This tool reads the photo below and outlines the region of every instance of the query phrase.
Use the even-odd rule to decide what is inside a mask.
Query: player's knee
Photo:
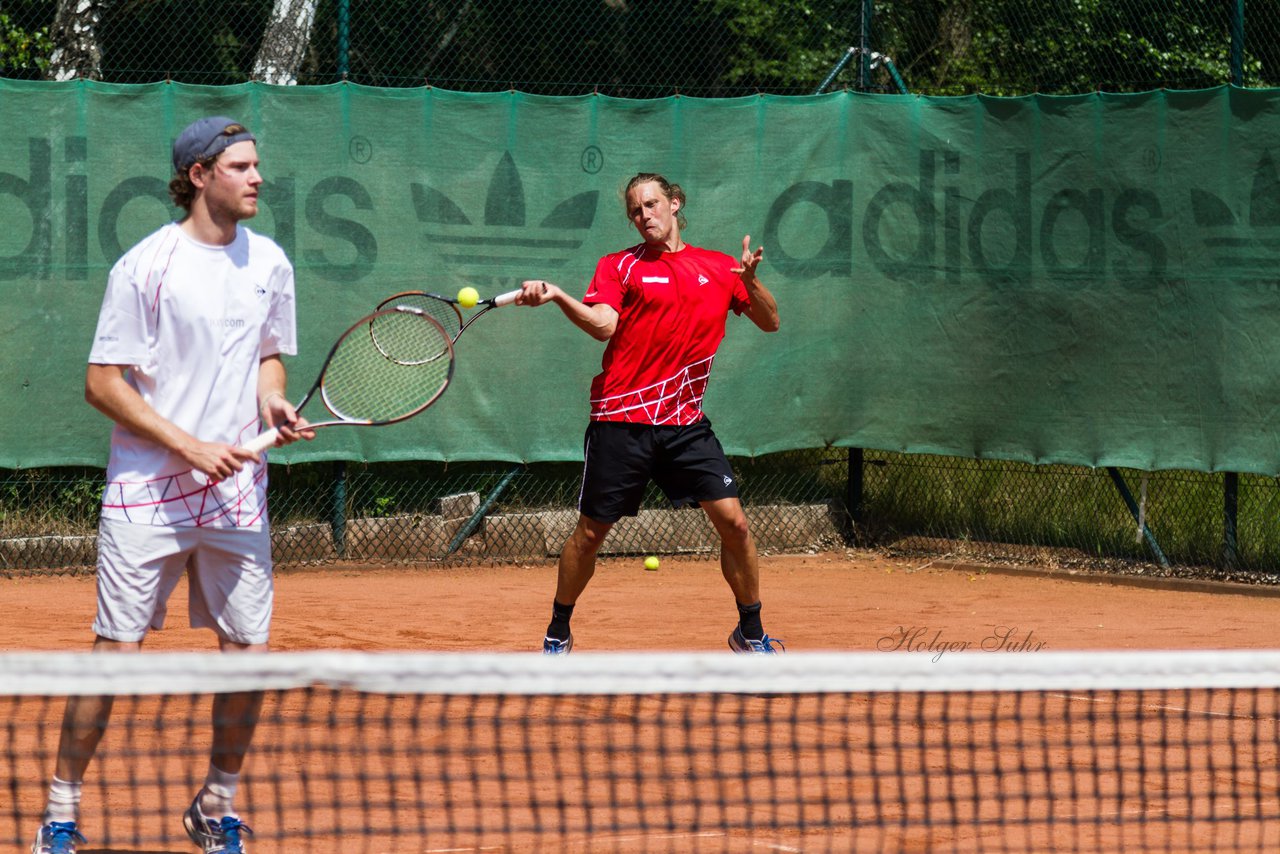
[[[751,535],[748,522],[744,514],[740,514],[726,521],[720,528],[721,537],[727,545],[747,546],[751,541]]]
[[[609,530],[610,526],[579,524],[570,538],[570,546],[584,556],[594,555],[600,549]]]

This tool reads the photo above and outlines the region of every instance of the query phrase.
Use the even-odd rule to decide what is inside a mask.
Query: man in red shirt
[[[729,637],[729,646],[738,653],[771,654],[782,647],[761,628],[758,557],[730,466],[702,410],[702,401],[729,312],[744,314],[764,332],[780,328],[776,300],[755,275],[764,249],[750,250],[750,235],[744,237],[740,262],[729,255],[688,245],[683,240],[685,193],[658,174],[644,173],[632,177],[625,190],[626,212],[644,242],[601,259],[582,302],[543,280],[524,281],[517,304],[534,306],[553,301],[573,323],[598,340],[607,341],[602,367],[591,386],[591,413],[584,444],[584,473],[577,525],[562,549],[552,618],[542,645],[545,654],[567,654],[574,645],[569,623],[575,603],[594,573],[597,554],[610,528],[624,515],[636,515],[649,479],[654,480],[676,507],[696,503],[704,509],[721,540],[721,568],[738,604],[739,622]]]

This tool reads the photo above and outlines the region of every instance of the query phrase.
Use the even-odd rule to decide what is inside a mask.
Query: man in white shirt
[[[266,651],[273,599],[265,460],[240,446],[264,426],[280,428],[280,445],[315,435],[285,397],[286,371],[280,356],[296,354],[293,268],[279,245],[240,224],[256,214],[261,178],[255,138],[241,123],[216,115],[190,124],[174,142],[171,196],[188,215],[159,229],[127,252],[112,268],[86,373],[85,398],[114,421],[100,524],[95,651],[138,651],[148,630],[162,628],[170,593],[188,569],[191,625],[213,629],[223,652]],[[182,819],[189,836],[203,851],[239,854],[250,831],[231,806],[241,768],[262,705],[260,692],[216,695],[213,707],[213,746],[205,784]],[[68,702],[44,822],[33,845],[32,854],[73,854],[83,838],[77,826],[82,781],[111,713],[111,697],[71,697]]]

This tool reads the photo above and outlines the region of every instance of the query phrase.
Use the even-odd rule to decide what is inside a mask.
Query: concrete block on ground
[[[63,568],[84,566],[89,567],[96,566],[97,550],[97,535],[69,536],[56,536],[52,535],[14,538],[0,540],[0,568],[15,569]]]
[[[441,523],[441,532],[445,544],[444,549],[446,554],[450,545],[469,520],[471,516],[452,518],[442,518]],[[462,550],[463,546],[471,546],[471,541],[481,526],[477,526],[476,530],[471,531],[463,542],[459,544],[458,550]]]
[[[416,560],[440,558],[445,555],[455,524],[447,533],[445,522],[439,516],[411,515],[355,519],[347,521],[345,558],[356,560]]]
[[[767,505],[746,507],[745,511],[758,549],[790,550],[811,548],[816,549],[826,548],[841,542],[840,534],[829,503],[804,505]]]
[[[440,509],[440,516],[444,519],[468,519],[480,508],[481,499],[478,492],[468,492],[445,496],[439,499]]]
[[[278,564],[297,563],[331,560],[337,556],[331,526],[326,523],[311,523],[286,526],[272,526],[271,534],[273,561]]]
[[[523,558],[540,559],[548,556],[547,531],[543,514],[536,513],[493,515],[486,517],[482,525],[484,548],[483,552],[486,557],[518,559]]]
[[[541,512],[546,538],[545,546],[547,556],[559,556],[565,542],[575,529],[578,521],[579,513],[575,510],[549,510]]]
[[[705,513],[700,508],[676,509],[644,509],[636,517],[623,517],[612,529],[601,550],[602,554],[666,554],[711,552],[719,541]]]

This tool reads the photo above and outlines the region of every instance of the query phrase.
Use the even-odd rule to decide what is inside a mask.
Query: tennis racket
[[[382,309],[394,306],[406,306],[420,310],[436,319],[450,335],[452,341],[456,342],[461,334],[480,317],[495,308],[512,304],[521,292],[519,288],[488,299],[477,301],[477,307],[483,306],[464,321],[458,300],[425,291],[405,291],[386,298],[377,308]]]
[[[301,411],[317,394],[333,419],[308,425],[313,429],[341,425],[378,426],[403,421],[425,410],[443,394],[453,375],[452,338],[433,316],[407,305],[381,309],[356,322],[341,335],[329,353],[314,384],[294,409]],[[274,445],[280,432],[273,426],[245,444],[244,448],[257,454]]]

